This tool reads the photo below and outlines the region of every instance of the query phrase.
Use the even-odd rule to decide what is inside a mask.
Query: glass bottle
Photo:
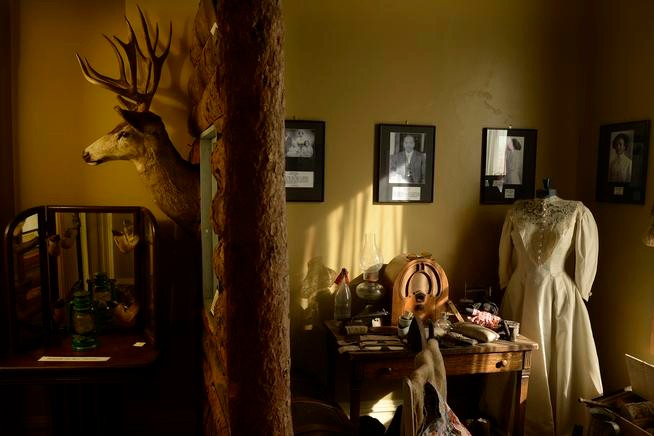
[[[347,268],[342,268],[340,273],[335,282],[338,286],[334,296],[334,319],[340,321],[351,319],[351,303],[352,299],[349,287],[349,278]]]
[[[98,344],[95,325],[94,308],[89,293],[78,291],[73,294],[69,309],[69,327],[72,338],[72,349],[76,351],[82,351],[96,348]]]
[[[445,333],[450,331],[452,328],[452,324],[450,320],[450,315],[451,317],[452,313],[446,311],[441,314],[441,318],[437,319],[436,321],[436,325],[442,329]]]

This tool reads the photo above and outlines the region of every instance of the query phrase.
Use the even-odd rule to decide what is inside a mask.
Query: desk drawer
[[[413,356],[412,358],[385,359],[374,362],[366,362],[363,366],[363,379],[385,379],[390,380],[401,379],[410,375],[415,368]]]
[[[514,352],[494,353],[484,353],[472,355],[456,354],[452,354],[444,356],[445,369],[448,376],[453,375],[464,375],[478,373],[491,373],[513,371],[519,371],[524,367],[523,352],[519,351]]]
[[[499,353],[457,354],[447,354],[443,356],[447,376],[460,375],[466,375],[478,373],[492,373],[514,371],[519,371],[524,367],[523,352],[519,351]],[[362,362],[362,379],[383,379],[394,380],[409,376],[415,368],[414,357],[406,357],[394,359],[384,359],[373,361]]]

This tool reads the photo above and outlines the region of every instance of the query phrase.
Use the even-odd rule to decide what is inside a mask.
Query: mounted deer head
[[[86,164],[95,165],[112,160],[128,160],[133,162],[142,180],[150,191],[156,204],[165,214],[182,227],[195,232],[199,229],[200,213],[199,169],[182,158],[170,140],[160,117],[148,110],[158,86],[162,67],[170,48],[172,37],[172,22],[168,42],[162,54],[157,56],[156,51],[159,40],[159,29],[156,25],[154,40],[151,39],[146,19],[139,7],[140,20],[145,34],[147,57],[142,51],[130,22],[126,19],[130,33],[128,41],[124,42],[114,36],[115,43],[105,35],[118,59],[120,77],[116,79],[101,74],[94,69],[87,60],[76,54],[85,78],[90,82],[101,86],[115,93],[123,108],[116,105],[116,109],[124,120],[111,131],[94,142],[83,151],[82,156]],[[120,45],[127,59],[128,72],[121,52],[116,44]]]

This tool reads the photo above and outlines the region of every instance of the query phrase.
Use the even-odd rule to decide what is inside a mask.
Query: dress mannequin
[[[525,434],[542,435],[555,434],[570,435],[575,424],[585,425],[586,408],[577,402],[578,397],[593,398],[603,393],[598,360],[590,323],[584,300],[588,301],[597,266],[598,244],[597,228],[591,212],[580,202],[564,200],[558,197],[546,178],[538,199],[516,202],[507,214],[502,231],[499,252],[500,264],[499,268],[500,288],[506,288],[500,312],[503,318],[520,322],[520,332],[539,343],[539,349],[532,353],[532,365],[529,386],[529,398],[526,410]],[[565,269],[565,261],[569,252],[575,255],[574,271],[569,274]]]
[[[536,191],[536,197],[539,198],[546,198],[554,196],[556,196],[558,191],[550,186],[551,182],[552,181],[548,178],[544,178],[546,179],[543,179],[543,189],[540,189]]]

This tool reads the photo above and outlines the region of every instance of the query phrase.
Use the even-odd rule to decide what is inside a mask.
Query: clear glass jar
[[[445,332],[449,332],[452,328],[452,324],[449,318],[452,314],[452,313],[447,312],[443,312],[441,316],[442,317],[437,320],[436,321],[436,325],[441,328]]]

